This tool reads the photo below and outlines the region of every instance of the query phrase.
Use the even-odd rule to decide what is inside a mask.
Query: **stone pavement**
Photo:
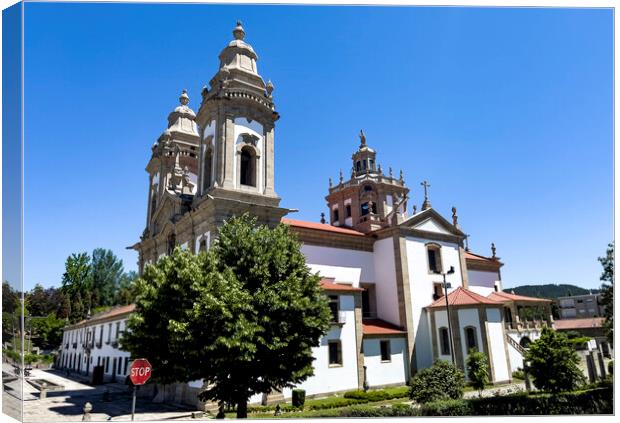
[[[520,383],[514,383],[507,385],[503,385],[501,386],[488,388],[482,391],[482,397],[489,397],[499,395],[507,395],[516,393],[520,391],[526,391],[525,382]],[[478,397],[479,395],[478,391],[469,391],[464,393],[464,398],[471,398]]]
[[[87,401],[92,404],[91,421],[122,421],[131,419],[131,409],[132,393],[129,387],[118,383],[112,383],[96,386],[90,386],[73,378],[69,378],[61,372],[50,370],[33,369],[29,379],[43,379],[63,386],[63,390],[48,391],[46,399],[40,399],[40,392],[29,383],[23,383],[24,409],[23,419],[27,422],[35,422],[82,421],[83,408]],[[152,403],[149,398],[142,398],[138,395],[136,406],[135,420],[157,420],[190,419],[191,413],[197,411],[181,405],[161,404]],[[19,380],[14,383],[21,384]]]

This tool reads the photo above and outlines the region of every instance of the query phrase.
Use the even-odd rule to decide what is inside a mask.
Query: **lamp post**
[[[455,270],[452,265],[447,272],[443,273],[438,271],[434,271],[435,274],[442,275],[443,279],[444,297],[445,295],[446,308],[448,324],[449,340],[451,356],[452,364],[455,365],[455,356],[453,340],[451,322],[449,305],[448,298],[448,288],[452,287],[446,280],[446,275],[454,274]]]

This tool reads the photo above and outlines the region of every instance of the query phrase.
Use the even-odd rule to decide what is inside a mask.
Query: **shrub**
[[[470,402],[466,400],[460,399],[456,400],[452,399],[450,400],[443,400],[430,402],[421,406],[418,412],[422,416],[465,416],[473,414],[471,407]]]
[[[462,397],[464,388],[464,376],[462,371],[452,364],[438,359],[430,368],[423,369],[411,379],[410,388],[410,398],[419,403],[425,403],[438,400],[453,399],[459,399]]]
[[[366,402],[374,402],[407,397],[409,394],[409,387],[404,386],[402,387],[397,387],[378,390],[372,390],[366,391],[358,390],[345,392],[344,397],[346,398],[355,399]]]
[[[548,328],[543,328],[541,336],[539,339],[529,344],[529,348],[525,356],[525,360],[530,362],[530,372],[533,377],[533,383],[540,390],[557,393],[557,392],[574,390],[585,381],[582,371],[578,368],[579,358],[573,347],[564,335]]]
[[[469,352],[466,363],[468,376],[471,386],[475,389],[479,391],[479,395],[481,396],[486,384],[489,382],[488,363],[486,355],[483,353],[472,349]]]
[[[306,392],[302,389],[293,389],[292,392],[292,403],[293,407],[299,408],[303,408],[305,401]]]
[[[395,404],[392,406],[373,407],[368,405],[356,406],[352,406],[340,411],[339,417],[384,417],[407,416],[412,416],[416,414],[416,411],[410,406],[406,404]]]
[[[608,371],[608,372],[610,375],[614,375],[613,374],[614,361],[612,360],[608,362],[608,367],[607,365]]]
[[[522,369],[518,369],[512,373],[512,377],[516,379],[524,380],[525,378],[524,372]]]

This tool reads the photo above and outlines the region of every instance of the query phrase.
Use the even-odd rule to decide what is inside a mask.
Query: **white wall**
[[[313,364],[314,370],[314,375],[296,387],[305,390],[307,395],[313,395],[345,390],[354,390],[358,388],[358,375],[354,305],[354,297],[350,295],[340,295],[340,310],[345,312],[346,323],[341,327],[334,325],[320,341],[320,346],[312,348],[314,360]],[[328,340],[341,340],[342,356],[342,366],[330,367],[329,362]],[[292,389],[283,389],[284,398],[290,398],[292,394]]]
[[[367,368],[367,380],[370,387],[392,384],[402,383],[406,383],[407,379],[406,374],[406,337],[391,337],[389,338],[371,338],[363,340],[364,362]],[[391,358],[391,362],[382,362],[381,358],[380,341],[390,341]]]
[[[379,318],[397,325],[400,325],[395,264],[393,238],[387,238],[375,242],[374,245],[373,263],[375,271],[374,277],[377,314]]]
[[[413,327],[416,333],[415,344],[418,368],[427,367],[428,358],[432,356],[432,347],[430,337],[422,335],[429,332],[424,330],[425,321],[419,328],[424,308],[433,302],[433,283],[443,283],[443,276],[430,273],[428,265],[428,259],[426,246],[430,241],[426,239],[411,237],[406,237],[407,267],[409,279],[412,309]],[[450,292],[463,284],[457,244],[441,241],[431,241],[442,246],[440,252],[443,269],[447,271],[452,265],[455,270],[454,274],[447,275],[446,279],[451,285]]]
[[[473,270],[468,270],[469,289],[481,295],[486,296],[495,290],[496,285],[501,288],[498,272],[485,271]]]
[[[451,361],[451,355],[448,351],[448,354],[442,354],[441,343],[440,328],[444,327],[449,328],[446,310],[434,310],[435,316],[435,333],[434,335],[437,343],[438,359],[447,361]],[[419,364],[419,368],[423,368],[428,366],[420,366]],[[429,338],[428,342],[430,343],[433,341]],[[431,345],[431,352],[432,350],[432,343]]]
[[[324,265],[345,268],[358,268],[361,270],[360,275],[360,282],[372,282],[375,280],[373,260],[373,255],[371,252],[351,250],[336,248],[303,244],[301,250],[305,256],[308,265]]]
[[[506,341],[504,336],[503,323],[500,310],[498,309],[487,309],[487,331],[488,345],[492,359],[493,379],[496,382],[506,381],[512,378],[512,371],[508,366],[505,345]]]
[[[465,333],[465,328],[470,326],[476,328],[476,342],[479,351],[483,351],[482,336],[479,318],[479,311],[476,309],[458,309],[459,327],[461,342],[461,349],[463,356],[463,361],[465,364],[469,354],[467,347]],[[465,374],[467,378],[467,372],[465,368]]]
[[[541,332],[540,330],[532,329],[528,329],[526,330],[521,330],[519,333],[515,330],[511,330],[507,332],[508,336],[509,336],[519,344],[523,337],[528,337],[532,342],[540,338]],[[509,344],[507,346],[509,353],[511,370],[513,371],[523,368],[523,358],[521,354],[514,348]]]
[[[100,359],[100,364],[105,366],[105,359],[109,357],[108,370],[103,372],[107,379],[111,378],[114,370],[114,359],[116,359],[121,372],[118,372],[118,367],[115,375],[117,379],[123,381],[127,373],[125,370],[125,358],[129,358],[130,354],[112,345],[120,338],[117,333],[117,322],[120,323],[119,333],[125,330],[126,326],[126,315],[121,318],[103,323],[94,324],[79,328],[67,330],[63,336],[63,341],[61,355],[61,360],[58,367],[65,368],[78,369],[78,360],[81,361],[79,368],[81,373],[86,374],[87,369],[89,376]],[[91,349],[90,358],[88,359],[82,344],[87,342],[87,331],[93,331],[94,328],[94,345]],[[77,357],[72,366],[69,365],[68,357]],[[100,348],[96,347],[100,339],[102,340]],[[77,347],[73,348],[73,342],[77,342]],[[70,346],[66,348],[67,338]],[[103,327],[103,337],[101,338],[101,331]],[[91,343],[93,338],[91,334]]]
[[[336,283],[352,284],[353,286],[358,287],[361,273],[361,268],[355,267],[332,266],[315,264],[308,264],[308,266],[311,270],[312,273],[318,273],[321,277],[330,278],[334,278]]]

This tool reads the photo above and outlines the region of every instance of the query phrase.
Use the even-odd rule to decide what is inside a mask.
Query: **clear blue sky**
[[[168,113],[176,106],[180,90],[187,87],[194,110],[198,109],[201,89],[217,71],[219,51],[232,39],[231,31],[237,19],[243,20],[249,42],[259,54],[259,72],[275,84],[274,97],[281,116],[276,128],[276,189],[285,207],[301,209],[293,218],[318,221],[325,204],[329,176],[337,180],[339,168],[348,174],[351,154],[359,145],[358,132],[362,127],[383,168],[403,169],[413,203],[422,204],[420,181],[429,179],[432,206],[448,218],[454,204],[473,251],[488,255],[493,241],[505,263],[502,273],[505,287],[528,283],[571,283],[597,288],[601,269],[597,260],[613,237],[612,11],[603,9],[447,8],[72,4],[26,4],[25,63],[25,287],[59,285],[67,255],[100,247],[111,248],[124,262],[127,269],[136,269],[137,254],[124,248],[137,241],[145,225],[148,178],[145,169],[151,146],[165,128]]]

